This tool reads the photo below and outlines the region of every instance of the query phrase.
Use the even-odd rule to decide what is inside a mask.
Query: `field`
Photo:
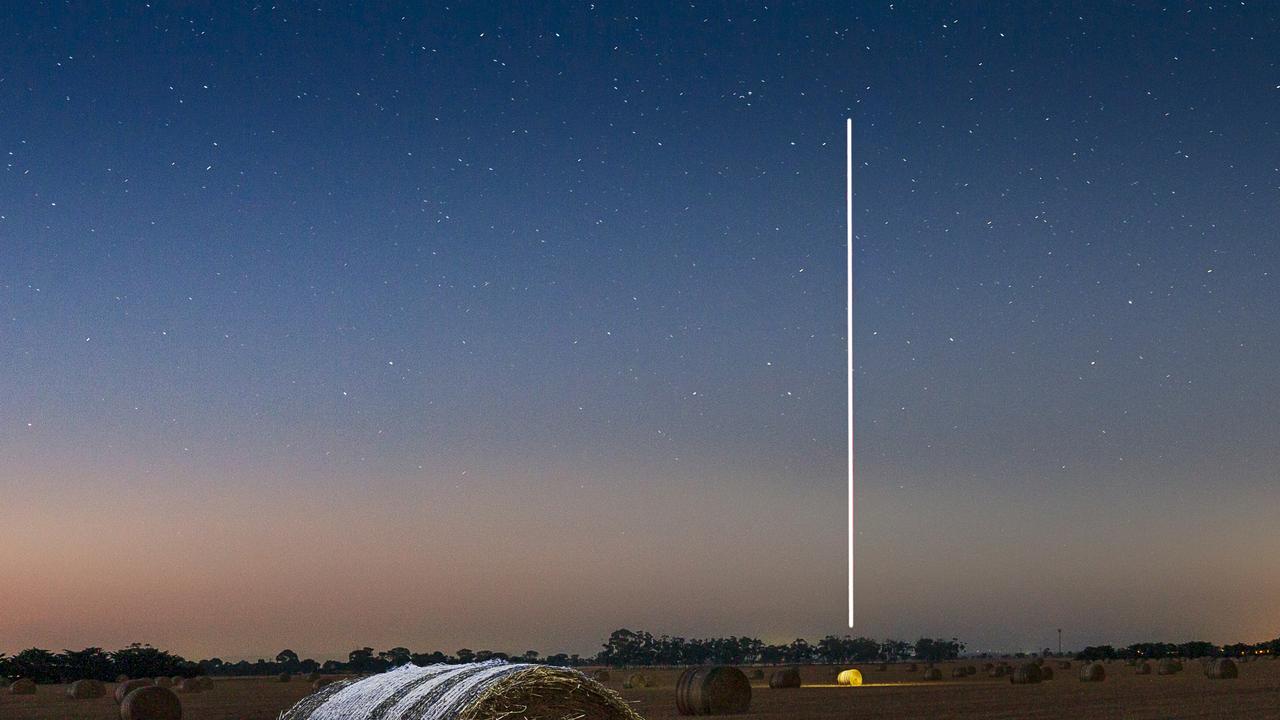
[[[877,718],[900,720],[950,718],[1098,720],[1102,719],[1149,720],[1172,718],[1280,718],[1280,661],[1267,660],[1241,664],[1238,680],[1208,680],[1197,662],[1189,662],[1185,671],[1175,676],[1138,676],[1122,662],[1107,664],[1107,679],[1101,683],[1081,683],[1075,675],[1079,662],[1070,670],[1057,670],[1055,680],[1037,685],[1018,686],[983,674],[960,680],[950,679],[951,664],[940,664],[945,680],[921,683],[918,673],[907,673],[904,666],[890,665],[888,672],[876,672],[873,665],[862,665],[866,685],[856,688],[833,686],[838,667],[808,666],[801,669],[806,686],[798,689],[770,689],[762,681],[753,681],[753,699],[749,716],[763,720]],[[310,685],[299,678],[284,684],[272,678],[217,678],[213,691],[181,695],[185,720],[271,720],[309,692]],[[113,699],[75,700],[67,698],[64,685],[42,685],[35,696],[16,696],[0,692],[0,720],[120,720]],[[607,685],[619,692],[647,720],[676,718],[674,692],[678,670],[645,670],[657,680],[655,688],[623,689],[620,684],[628,672],[615,670]],[[981,668],[984,661],[966,661]]]

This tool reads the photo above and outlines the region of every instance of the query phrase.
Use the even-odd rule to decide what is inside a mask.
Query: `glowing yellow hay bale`
[[[837,684],[848,686],[860,686],[863,682],[863,677],[861,671],[857,669],[848,669],[840,672],[837,677]]]

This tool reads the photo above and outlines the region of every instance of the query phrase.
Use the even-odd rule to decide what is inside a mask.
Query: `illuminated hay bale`
[[[83,679],[72,682],[67,689],[67,696],[73,699],[90,699],[102,697],[106,696],[106,689],[102,682],[95,679]]]
[[[1081,666],[1079,673],[1079,677],[1082,682],[1101,682],[1105,680],[1106,674],[1104,664],[1097,662],[1091,662]]]
[[[725,666],[689,668],[680,675],[676,685],[676,704],[679,715],[699,715],[742,714],[748,710],[751,699],[751,687],[746,675],[736,668]]]
[[[129,692],[136,689],[157,684],[147,679],[134,679],[120,683],[114,688],[113,697],[117,704],[121,704]]]
[[[1135,666],[1135,675],[1152,675],[1152,665],[1148,662],[1145,661]]]
[[[1054,679],[1054,672],[1052,668],[1046,665],[1040,667],[1041,681],[1050,681]]]
[[[604,669],[599,669],[592,671],[590,675],[592,679],[598,682],[606,682],[610,680],[610,674],[608,670]]]
[[[34,681],[28,678],[21,678],[10,684],[9,689],[10,693],[14,695],[31,695],[36,694],[36,685]]]
[[[134,689],[125,696],[120,708],[120,720],[182,720],[182,704],[172,690],[155,685],[150,685]]]
[[[616,693],[576,670],[529,664],[509,664],[499,661],[420,667],[411,664],[371,677],[330,683],[299,702],[280,716],[280,720],[483,720],[503,718],[606,720],[642,720]]]
[[[798,688],[802,686],[802,680],[798,669],[794,668],[788,668],[773,672],[769,679],[769,688],[778,689]]]
[[[922,674],[922,680],[927,681],[938,681],[944,679],[941,670],[937,668],[929,668]]]
[[[837,685],[855,686],[862,686],[863,678],[861,671],[857,669],[848,669],[840,672],[837,676]]]
[[[1236,663],[1229,658],[1218,658],[1206,666],[1205,671],[1206,677],[1213,679],[1236,679],[1238,676],[1238,668]]]
[[[1017,667],[1010,676],[1010,680],[1011,684],[1037,684],[1041,682],[1042,678],[1042,671],[1041,667],[1033,663],[1026,663]]]
[[[170,688],[174,685],[172,678],[165,676],[155,678],[154,684],[161,687]]]
[[[1159,661],[1157,665],[1156,671],[1158,675],[1174,675],[1183,670],[1183,666],[1181,662],[1171,658],[1164,658]]]

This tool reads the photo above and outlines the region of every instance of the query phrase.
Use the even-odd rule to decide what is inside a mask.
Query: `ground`
[[[980,718],[994,720],[1162,720],[1172,718],[1239,718],[1280,720],[1280,661],[1269,659],[1240,665],[1240,679],[1222,681],[1205,679],[1198,662],[1189,662],[1185,672],[1174,676],[1138,676],[1122,662],[1108,663],[1105,683],[1082,683],[1076,678],[1077,663],[1069,670],[1057,670],[1053,681],[1031,686],[1013,686],[1006,678],[994,679],[983,674],[960,680],[950,679],[951,664],[941,665],[945,680],[927,684],[898,664],[878,673],[873,665],[851,665],[862,669],[867,685],[858,688],[834,687],[835,675],[845,666],[811,666],[801,669],[807,688],[771,690],[763,681],[753,680],[753,697],[749,716],[761,720],[815,720],[860,718],[911,719]],[[284,684],[272,678],[218,678],[212,691],[181,695],[185,720],[272,720],[311,690],[300,678]],[[0,691],[0,720],[120,720],[113,699],[75,700],[66,697],[66,685],[41,685],[36,696],[16,696]],[[658,681],[654,688],[624,690],[620,683],[629,672],[614,670],[607,685],[619,692],[647,720],[676,718],[674,688],[679,670],[644,670]],[[981,668],[985,660],[965,661]]]

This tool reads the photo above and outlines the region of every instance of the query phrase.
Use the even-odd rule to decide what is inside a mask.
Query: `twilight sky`
[[[1043,648],[1062,626],[1067,646],[1153,639],[1262,640],[1280,635],[1276,465],[1280,449],[1280,241],[1280,10],[1266,3],[988,3],[699,3],[676,5],[600,2],[494,9],[476,2],[373,10],[329,3],[180,9],[176,5],[6,4],[0,17],[0,651],[149,642],[189,656],[261,657],[285,647],[322,659],[361,646],[591,653],[618,626],[689,636],[748,633],[774,642],[844,631],[844,117],[854,117],[859,635],[957,635],[974,649]]]

